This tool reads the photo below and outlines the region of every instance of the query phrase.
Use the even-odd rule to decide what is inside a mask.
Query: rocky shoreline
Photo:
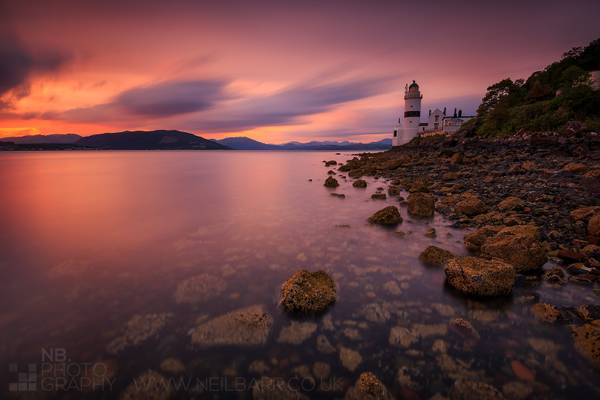
[[[451,221],[455,228],[477,228],[480,235],[490,236],[510,227],[526,226],[530,228],[527,233],[519,232],[508,250],[521,245],[529,258],[522,267],[516,265],[518,272],[542,272],[541,265],[549,258],[565,267],[562,279],[588,285],[600,282],[600,238],[600,134],[571,132],[566,134],[548,133],[533,135],[522,134],[508,139],[490,140],[460,137],[441,137],[419,138],[403,146],[381,153],[364,153],[340,166],[338,170],[353,179],[370,176],[388,183],[388,194],[404,189],[409,192],[408,199],[399,198],[401,204],[407,203],[409,213],[418,217],[428,217],[435,210]],[[502,243],[498,240],[484,248],[491,256],[502,258]],[[471,247],[467,237],[466,245],[469,250],[479,253],[480,249]],[[515,264],[515,256],[511,254],[510,263]]]

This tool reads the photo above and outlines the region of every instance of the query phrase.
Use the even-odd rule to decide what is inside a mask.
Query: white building
[[[394,131],[392,142],[392,146],[399,146],[405,141],[409,140],[416,136],[419,130],[421,104],[422,96],[419,90],[418,84],[414,81],[409,85],[406,85],[404,98],[405,102],[404,111],[404,117],[398,120],[399,125],[397,127]]]
[[[392,145],[398,146],[410,140],[416,136],[428,136],[438,134],[450,134],[458,131],[464,122],[475,116],[462,116],[462,110],[454,109],[453,116],[446,116],[446,107],[443,111],[439,109],[429,110],[428,116],[426,122],[421,122],[420,116],[422,95],[417,84],[414,80],[410,85],[406,85],[404,98],[405,102],[404,111],[404,116],[398,120],[398,124],[393,132]]]

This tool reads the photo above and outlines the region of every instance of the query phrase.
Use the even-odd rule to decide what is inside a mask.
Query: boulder
[[[464,236],[464,243],[467,249],[472,252],[479,253],[481,247],[487,238],[493,236],[501,230],[501,227],[491,226],[484,226]]]
[[[374,224],[391,226],[399,224],[403,221],[399,209],[395,206],[389,206],[380,210],[375,213],[368,219],[369,223]]]
[[[600,368],[600,320],[593,320],[595,321],[578,326],[571,326],[571,332],[576,350],[585,358],[589,360],[596,368]]]
[[[519,198],[514,196],[511,196],[507,197],[498,204],[498,209],[503,212],[516,210],[521,209],[522,209],[524,205],[523,201]]]
[[[325,180],[324,185],[324,186],[330,188],[334,188],[339,186],[339,184],[337,180],[331,176],[330,176]]]
[[[503,228],[495,235],[486,239],[481,248],[481,255],[484,256],[498,258],[513,265],[518,272],[523,272],[536,270],[543,266],[547,260],[547,254],[545,246],[539,240],[539,229],[533,225],[518,225]]]
[[[280,303],[286,311],[312,314],[323,312],[332,304],[336,301],[336,289],[334,281],[326,272],[322,271],[310,272],[306,270],[299,270],[292,275],[282,286]]]
[[[362,179],[359,179],[353,182],[353,187],[358,188],[365,188],[367,187],[367,183],[366,181]]]
[[[486,210],[485,204],[477,195],[469,193],[464,193],[460,201],[456,203],[455,208],[455,212],[469,216],[473,216],[484,213]]]
[[[394,399],[384,384],[371,372],[362,372],[353,387],[349,388],[345,395],[344,400],[390,400]]]
[[[192,343],[201,346],[221,346],[225,345],[248,346],[262,345],[265,344],[270,333],[273,322],[273,317],[267,313],[262,305],[255,305],[236,310],[220,316],[199,325],[192,332],[191,337]]]
[[[420,261],[429,266],[439,267],[443,267],[450,259],[454,257],[452,253],[444,249],[432,245],[427,247],[419,256]]]
[[[415,217],[426,218],[434,216],[434,207],[435,201],[433,195],[427,193],[421,192],[409,193],[407,200],[408,206],[408,213]]]
[[[506,295],[510,294],[515,281],[516,273],[513,266],[497,259],[486,259],[468,256],[470,257],[456,257],[449,260],[445,267],[445,272],[448,282],[451,286],[464,293],[479,296],[493,296]]]

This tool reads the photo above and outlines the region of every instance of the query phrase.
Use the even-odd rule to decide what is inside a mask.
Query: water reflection
[[[118,393],[149,368],[168,378],[238,377],[251,380],[262,376],[313,379],[312,397],[340,396],[362,371],[373,371],[398,397],[427,398],[437,393],[446,394],[455,379],[481,380],[520,395],[565,398],[575,394],[598,395],[597,373],[574,352],[567,328],[540,324],[530,318],[529,305],[539,299],[567,306],[597,301],[589,288],[553,288],[534,280],[522,279],[512,297],[496,301],[469,300],[445,287],[442,270],[421,266],[417,255],[430,243],[461,254],[463,232],[452,229],[439,216],[429,222],[406,219],[395,231],[367,225],[366,218],[386,204],[397,204],[397,199],[371,200],[370,195],[386,183],[370,179],[368,189],[357,189],[338,176],[345,199],[333,198],[322,184],[327,172],[321,160],[335,158],[342,162],[351,155],[313,152],[53,152],[49,153],[0,154],[0,236],[0,266],[2,273],[0,329],[2,365],[40,363],[40,349],[64,349],[71,359],[83,363],[100,363],[111,375],[111,395]],[[338,302],[325,316],[294,322],[277,307],[279,285],[298,268],[323,269],[332,274],[338,286]],[[266,338],[264,346],[214,346],[191,339],[227,331],[231,340],[248,340],[248,336],[235,336],[226,316],[233,311],[252,322],[253,314],[239,311],[254,307],[272,318],[272,325],[259,327],[252,337]],[[468,337],[447,324],[456,317],[468,320],[476,334]],[[183,398],[203,390],[189,388],[171,393]],[[214,396],[240,398],[238,391],[221,391]],[[11,372],[2,376],[4,388],[16,378]],[[424,236],[429,227],[436,227],[436,239]],[[107,394],[92,387],[89,396]]]

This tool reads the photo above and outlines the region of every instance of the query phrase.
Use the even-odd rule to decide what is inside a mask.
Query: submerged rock
[[[358,188],[365,188],[367,187],[367,183],[366,181],[362,179],[359,179],[353,182],[353,187]]]
[[[194,304],[201,303],[218,296],[226,289],[226,282],[219,277],[208,274],[201,274],[180,282],[177,287],[174,296],[177,303]]]
[[[578,326],[572,326],[571,329],[572,336],[576,350],[584,357],[594,364],[596,368],[600,368],[600,320],[593,320],[595,321]]]
[[[150,370],[135,378],[134,380],[123,392],[120,397],[121,400],[167,400],[172,396],[173,390],[168,380],[160,374],[154,371]]]
[[[385,200],[387,199],[387,195],[384,193],[375,193],[371,195],[371,199],[376,200]]]
[[[316,341],[316,346],[318,351],[323,354],[332,354],[336,352],[336,351],[335,347],[331,344],[329,340],[326,336],[321,334],[317,336]]]
[[[345,368],[352,372],[359,366],[362,361],[362,357],[359,352],[346,347],[341,346],[339,356],[342,364]]]
[[[458,380],[454,384],[449,393],[451,400],[504,400],[505,398],[499,390],[488,384],[481,382],[474,381]]]
[[[402,218],[399,209],[395,206],[389,206],[380,210],[375,213],[368,219],[369,223],[374,224],[390,226],[396,225],[402,222]]]
[[[280,302],[286,311],[292,312],[309,313],[319,313],[324,311],[332,304],[336,301],[336,289],[334,281],[326,272],[322,271],[310,272],[306,270],[299,270],[292,275],[282,286],[281,291],[281,298]]]
[[[427,247],[419,256],[420,261],[429,266],[439,267],[443,267],[449,260],[455,257],[452,253],[444,249],[432,245]]]
[[[260,379],[255,382],[252,388],[252,399],[257,400],[309,400],[309,397],[295,390],[287,381],[282,378],[261,377]]]
[[[539,239],[539,232],[538,228],[532,225],[517,225],[503,228],[495,235],[486,239],[481,248],[481,254],[485,256],[498,258],[513,265],[519,273],[538,269],[547,261],[546,249]]]
[[[129,347],[137,346],[148,339],[157,335],[160,330],[164,327],[172,315],[169,313],[163,313],[159,314],[134,315],[126,324],[123,334],[109,343],[107,347],[107,351],[112,354],[116,354]]]
[[[478,340],[481,338],[478,332],[473,326],[470,322],[462,318],[453,318],[449,323],[449,328],[465,339]]]
[[[394,398],[382,382],[371,372],[363,372],[359,377],[353,387],[349,388],[345,395],[344,400],[392,400]]]
[[[535,318],[540,321],[545,322],[551,323],[556,322],[557,319],[560,318],[561,313],[556,307],[550,304],[544,303],[538,303],[531,306],[531,311]]]
[[[490,260],[476,257],[458,257],[450,259],[445,266],[445,273],[449,284],[463,293],[480,296],[491,296],[506,295],[510,293],[515,282],[516,273],[513,266],[499,260],[493,259]]]
[[[309,338],[316,332],[317,328],[317,324],[310,322],[302,322],[292,321],[291,324],[283,328],[280,333],[279,338],[276,340],[280,343],[294,344],[297,345],[302,343]]]
[[[435,201],[433,195],[428,193],[420,192],[416,192],[414,193],[410,193],[407,199],[408,207],[408,213],[416,217],[427,218],[433,216],[434,212],[434,207]]]
[[[334,188],[338,186],[339,186],[339,184],[337,180],[331,176],[330,176],[325,180],[324,185],[325,187]]]
[[[170,357],[166,359],[161,362],[160,367],[160,368],[163,372],[175,375],[183,373],[185,371],[185,367],[184,365],[179,359]]]
[[[227,345],[248,346],[265,344],[270,333],[273,322],[272,316],[265,311],[263,305],[255,305],[248,307],[233,311],[215,318],[204,323],[195,328],[192,333],[192,343],[201,346],[212,346]]]

